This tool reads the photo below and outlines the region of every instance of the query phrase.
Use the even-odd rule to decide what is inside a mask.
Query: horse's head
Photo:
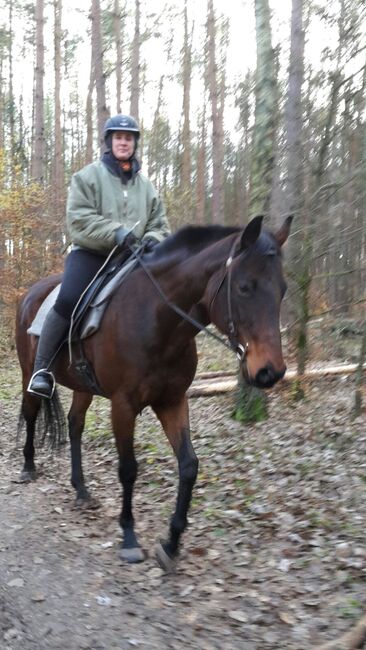
[[[261,232],[262,217],[255,217],[247,226],[241,236],[237,241],[226,264],[226,272],[218,290],[214,288],[214,277],[211,283],[211,298],[210,317],[220,330],[228,334],[233,346],[241,350],[241,369],[247,382],[260,388],[269,388],[285,375],[286,368],[282,352],[280,328],[280,306],[286,290],[286,285],[283,275],[281,249],[289,234],[292,217],[287,218],[280,229],[274,235],[266,231]],[[215,279],[217,285],[217,275]]]

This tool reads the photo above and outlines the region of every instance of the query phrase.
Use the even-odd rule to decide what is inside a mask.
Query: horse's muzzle
[[[250,377],[248,373],[247,368],[243,367],[243,373],[244,377],[248,383],[258,388],[264,389],[265,388],[270,388],[277,382],[282,379],[286,371],[286,365],[279,371],[276,370],[270,362],[267,365],[259,369],[254,377]]]

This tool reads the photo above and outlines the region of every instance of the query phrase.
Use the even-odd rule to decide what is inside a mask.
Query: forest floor
[[[246,427],[232,420],[233,394],[190,400],[192,437],[201,464],[177,573],[165,576],[154,559],[155,539],[165,535],[175,499],[177,480],[175,461],[159,426],[148,409],[138,419],[136,446],[139,468],[135,502],[135,517],[141,543],[149,557],[139,565],[125,565],[119,558],[120,534],[118,524],[120,497],[115,451],[108,424],[108,403],[100,398],[89,412],[84,440],[84,460],[86,479],[101,508],[82,512],[76,509],[69,479],[69,454],[67,446],[53,458],[43,450],[37,453],[39,480],[30,484],[18,483],[22,461],[21,442],[16,443],[17,414],[20,397],[20,376],[12,356],[0,362],[1,382],[0,393],[0,650],[127,650],[131,648],[180,650],[186,647],[199,650],[308,650],[340,636],[366,612],[366,551],[365,532],[366,510],[366,413],[351,421],[355,382],[352,375],[308,380],[305,399],[294,403],[290,383],[284,382],[269,393],[269,420]],[[219,360],[211,361],[202,368],[214,370]]]

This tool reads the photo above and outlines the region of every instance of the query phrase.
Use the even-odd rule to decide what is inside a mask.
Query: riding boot
[[[27,390],[40,396],[51,399],[55,385],[55,380],[53,374],[49,369],[56,353],[66,334],[70,324],[69,320],[60,315],[52,307],[44,322],[42,329],[35,360],[33,373]]]

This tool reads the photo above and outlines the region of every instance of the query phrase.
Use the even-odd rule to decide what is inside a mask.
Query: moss
[[[291,384],[290,395],[290,399],[293,401],[299,401],[305,398],[305,392],[302,383],[301,378],[297,377]]]
[[[248,423],[259,422],[268,419],[267,400],[266,395],[262,391],[239,382],[235,404],[235,408],[232,414],[233,419],[242,423]]]

